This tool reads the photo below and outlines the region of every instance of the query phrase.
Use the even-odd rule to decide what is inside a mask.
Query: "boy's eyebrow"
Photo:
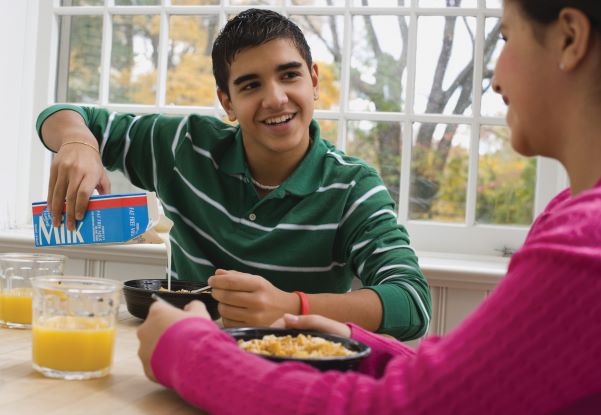
[[[283,71],[290,69],[302,67],[300,66],[304,65],[300,62],[296,61],[291,61],[293,62],[290,62],[283,64],[277,66],[277,70],[278,72]]]
[[[242,75],[236,78],[233,82],[234,85],[239,85],[244,82],[249,80],[258,78],[258,75],[254,74],[245,74],[247,75]]]
[[[276,69],[277,72],[281,72],[286,70],[291,69],[302,67],[303,63],[296,61],[292,61],[287,63],[278,65]],[[237,77],[232,83],[237,86],[244,82],[254,79],[258,78],[258,74],[254,74],[247,74]]]

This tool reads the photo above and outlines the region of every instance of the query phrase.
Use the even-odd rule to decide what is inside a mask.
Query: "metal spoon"
[[[191,289],[190,293],[199,293],[209,291],[211,288],[211,286],[206,286],[198,289],[192,290]]]

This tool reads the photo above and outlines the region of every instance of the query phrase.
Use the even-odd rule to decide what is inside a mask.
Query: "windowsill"
[[[111,261],[133,263],[139,263],[149,265],[159,265],[164,266],[166,262],[166,256],[164,244],[156,244],[106,245],[100,244],[96,245],[74,246],[64,246],[48,248],[39,248],[34,246],[33,226],[24,226],[18,228],[0,231],[0,251],[7,251],[14,250],[24,252],[38,252],[59,253],[72,258]]]
[[[33,237],[33,229],[30,225],[18,228],[0,231],[0,251],[41,252],[60,253],[72,258],[158,265],[164,266],[166,259],[165,247],[161,244],[102,245],[90,245],[75,247],[38,248],[34,246]],[[420,266],[432,287],[437,285],[469,287],[480,288],[484,285],[496,285],[506,273],[509,258],[486,256],[448,254],[431,252],[418,252]]]

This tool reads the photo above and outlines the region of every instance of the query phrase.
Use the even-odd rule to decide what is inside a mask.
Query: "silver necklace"
[[[260,189],[265,190],[274,190],[280,187],[280,185],[266,185],[262,184],[257,181],[251,176],[252,177],[250,177],[253,184]]]

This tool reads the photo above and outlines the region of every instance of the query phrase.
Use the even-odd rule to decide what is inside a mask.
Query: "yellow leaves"
[[[175,68],[171,68],[168,73],[167,81],[166,102],[169,104],[199,106],[212,106],[215,98],[216,85],[213,77],[210,58],[199,54],[187,54],[182,56],[182,60]]]
[[[319,99],[316,103],[316,109],[330,109],[339,107],[340,93],[340,85],[338,75],[338,70],[334,64],[329,64],[325,62],[316,62],[319,70],[319,83],[320,95]]]

